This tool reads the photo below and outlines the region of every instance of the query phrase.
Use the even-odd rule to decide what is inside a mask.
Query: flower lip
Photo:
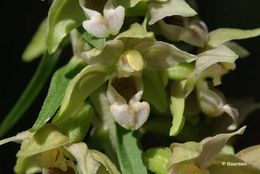
[[[86,8],[87,7],[93,10],[95,10],[101,13],[102,12],[106,2],[106,0],[84,0],[84,4]]]
[[[184,27],[184,17],[183,17],[179,15],[173,15],[175,16],[165,17],[163,20],[164,22],[168,24],[176,25],[177,26]]]
[[[128,101],[135,95],[137,91],[136,84],[134,77],[130,76],[132,77],[124,78],[115,78],[113,79],[111,84],[118,93],[120,93],[121,96],[127,100],[125,101]]]

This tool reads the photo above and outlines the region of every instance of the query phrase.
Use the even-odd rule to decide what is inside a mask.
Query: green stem
[[[22,117],[29,107],[30,107],[37,96],[42,89],[44,85],[54,68],[60,56],[61,52],[61,50],[57,50],[55,53],[50,55],[46,52],[43,56],[39,65],[34,75],[26,88],[16,103],[8,114],[4,119],[0,125],[0,137],[4,136]]]

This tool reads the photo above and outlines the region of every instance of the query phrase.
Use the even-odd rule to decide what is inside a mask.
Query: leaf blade
[[[138,173],[143,174],[147,174],[147,171],[143,163],[141,154],[141,150],[138,147],[137,140],[134,136],[132,131],[128,132],[121,128],[117,126],[117,154],[122,174],[136,174]]]
[[[71,79],[66,78],[66,74],[71,71],[77,66],[76,62],[73,61],[56,71],[51,81],[47,96],[44,102],[38,117],[30,131],[36,131],[42,127],[55,113],[60,106],[60,105],[65,94],[65,91],[67,87],[70,80]]]
[[[1,137],[16,124],[26,111],[31,105],[32,103],[38,95],[41,90],[46,82],[48,78],[55,66],[60,56],[61,52],[61,50],[57,50],[54,54],[51,55],[47,53],[43,56],[41,61],[34,75],[26,88],[16,103],[8,114],[2,122],[0,126],[0,137]]]

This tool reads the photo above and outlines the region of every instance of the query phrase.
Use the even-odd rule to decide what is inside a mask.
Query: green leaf
[[[246,162],[251,165],[260,170],[260,145],[256,145],[254,146],[249,147],[245,149],[244,149],[236,154],[237,157],[242,160]]]
[[[44,19],[38,28],[36,32],[32,38],[30,42],[27,46],[23,53],[22,57],[23,61],[29,62],[40,56],[42,54],[43,54],[46,49],[46,43],[47,21],[48,20]]]
[[[181,130],[184,124],[185,120],[184,114],[185,102],[185,98],[184,89],[186,81],[178,81],[173,85],[172,89],[171,100],[170,108],[173,118],[172,122],[172,126],[170,130],[170,136],[174,136],[178,134]]]
[[[210,32],[208,44],[209,47],[216,47],[228,41],[235,40],[245,39],[255,37],[260,35],[260,28],[249,30],[234,29],[226,28],[222,28],[215,30],[211,32]]]
[[[52,5],[49,11],[48,16],[48,22],[47,39],[46,43],[47,47],[49,53],[53,53],[59,46],[65,36],[71,31],[76,28],[80,26],[85,18],[84,14],[77,0],[55,0]]]
[[[156,174],[167,174],[167,167],[168,161],[171,156],[171,152],[169,148],[151,148],[153,149],[148,149],[143,155],[144,162],[148,169]]]
[[[112,72],[112,68],[110,67],[105,66],[101,65],[89,65],[83,69],[71,80],[65,92],[65,95],[63,100],[61,106],[59,113],[54,117],[54,120],[57,121],[60,119],[65,119],[63,118],[69,117],[79,110],[77,109],[80,108],[84,103],[85,99],[99,87],[108,80],[108,79]]]
[[[23,142],[20,150],[17,154],[18,157],[27,157],[35,155],[49,150],[54,149],[69,143],[69,138],[58,131],[56,127],[54,125],[48,124],[47,124],[34,134],[31,136],[26,138]]]
[[[238,55],[236,54],[231,50],[225,46],[223,45],[213,49],[208,50],[198,55],[198,58],[196,62],[196,69],[195,76],[197,76],[198,77],[201,73],[203,71],[212,65],[221,62],[232,63],[236,62],[235,61],[238,57]]]
[[[183,80],[189,78],[192,74],[195,68],[194,65],[193,65],[189,63],[182,63],[178,64],[174,66],[167,69],[167,71],[169,79],[174,80]]]
[[[147,171],[143,163],[142,158],[142,152],[139,148],[138,146],[136,137],[134,136],[132,131],[129,132],[117,126],[117,154],[122,174],[147,174]]]
[[[65,94],[65,91],[71,79],[66,76],[68,73],[75,69],[78,64],[75,59],[72,59],[72,61],[68,63],[68,64],[56,71],[52,78],[50,86],[48,92],[47,96],[44,102],[38,117],[31,130],[32,131],[36,131],[40,128],[52,118],[60,106]]]
[[[158,111],[162,112],[166,111],[168,107],[168,103],[164,87],[162,80],[159,75],[159,72],[155,71],[145,70],[142,77],[143,77],[144,91],[143,98],[151,104],[155,106]],[[152,86],[153,88],[150,87]]]
[[[94,47],[98,49],[103,49],[105,46],[105,38],[98,38],[93,36],[87,32],[84,32],[81,37],[90,44]]]
[[[57,120],[59,121],[54,121],[53,124],[55,124],[61,132],[69,137],[71,143],[72,142],[78,142],[83,140],[87,133],[89,129],[91,122],[92,119],[94,115],[94,112],[91,106],[87,104],[83,104],[78,110],[75,110],[75,112],[67,117]]]
[[[169,0],[165,2],[158,2],[154,1],[150,2],[149,7],[151,18],[149,22],[149,25],[151,25],[164,18],[170,16],[176,15],[180,16],[187,17],[193,16],[197,14],[185,1],[186,0]]]
[[[51,54],[45,53],[34,75],[26,88],[23,93],[20,97],[17,102],[12,109],[4,119],[1,124],[0,127],[0,137],[1,137],[13,127],[19,120],[24,114],[26,111],[31,105],[35,99],[38,95],[54,68],[60,56],[61,52],[61,50],[57,50],[54,54]]]

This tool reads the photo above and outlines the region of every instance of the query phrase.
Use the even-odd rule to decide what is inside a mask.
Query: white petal
[[[134,109],[136,119],[135,126],[135,128],[133,129],[137,129],[141,127],[147,120],[149,116],[150,111],[150,107],[148,103],[144,101],[145,102],[138,102],[134,104],[131,107],[133,111]]]
[[[121,6],[116,7],[118,8],[112,9],[110,6],[109,8],[106,4],[104,11],[104,16],[107,22],[108,26],[109,29],[111,34],[114,35],[118,34],[118,33],[122,26],[124,21],[125,13],[125,9]]]
[[[95,15],[95,16],[90,19],[92,20],[87,20],[83,22],[83,28],[92,35],[99,38],[104,38],[109,36],[109,30],[107,26],[106,21],[101,15]]]
[[[134,112],[130,110],[129,106],[126,104],[122,105],[118,105],[114,104],[110,106],[110,110],[112,114],[115,121],[120,125],[126,129],[132,129],[136,126],[134,126],[135,123]]]
[[[117,105],[115,104],[110,106],[110,110],[116,122],[123,127],[127,129],[135,130],[139,128],[145,123],[148,118],[150,112],[150,108],[148,103],[146,102],[137,102],[129,106],[129,105],[126,104],[122,105]]]
[[[143,94],[143,90],[140,90],[130,99],[129,104],[132,105],[135,103],[140,101]]]

